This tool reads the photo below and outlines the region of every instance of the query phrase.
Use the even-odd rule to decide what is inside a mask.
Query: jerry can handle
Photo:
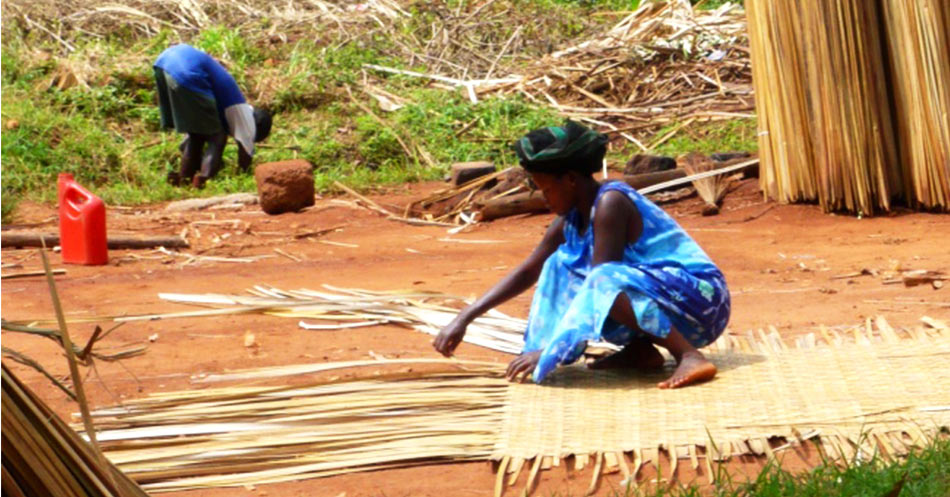
[[[74,185],[70,185],[67,189],[64,196],[65,212],[75,219],[80,213],[81,208],[92,200],[92,194]]]

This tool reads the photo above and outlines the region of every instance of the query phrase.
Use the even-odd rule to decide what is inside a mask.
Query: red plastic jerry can
[[[61,254],[64,263],[91,265],[102,265],[108,263],[105,205],[101,199],[76,183],[72,175],[67,173],[60,173],[58,178],[59,221]]]

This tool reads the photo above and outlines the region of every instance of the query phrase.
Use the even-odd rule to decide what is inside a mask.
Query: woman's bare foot
[[[645,371],[655,370],[662,368],[665,360],[659,351],[650,343],[645,340],[638,339],[634,339],[620,351],[605,357],[594,360],[587,366],[591,369],[635,369]]]
[[[671,377],[657,385],[660,389],[677,388],[692,384],[710,380],[717,374],[717,368],[710,362],[697,350],[693,350],[683,354],[676,369]]]

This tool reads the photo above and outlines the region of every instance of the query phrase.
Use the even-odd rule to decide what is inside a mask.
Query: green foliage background
[[[76,49],[71,54],[47,34],[19,22],[5,10],[2,38],[2,209],[4,222],[10,222],[18,200],[53,201],[56,174],[67,171],[110,204],[137,204],[255,189],[253,176],[236,172],[236,151],[232,140],[226,150],[224,170],[202,191],[166,185],[165,172],[178,167],[180,135],[161,130],[150,64],[161,51],[176,42],[187,42],[207,51],[227,66],[253,105],[264,105],[276,112],[273,133],[258,151],[255,162],[302,158],[315,164],[317,189],[326,192],[336,179],[360,188],[442,178],[453,161],[490,160],[501,168],[515,163],[508,144],[529,130],[562,121],[553,111],[516,96],[492,97],[472,105],[463,92],[431,87],[428,80],[397,75],[378,75],[377,87],[405,99],[405,105],[393,112],[385,112],[374,98],[361,90],[365,63],[426,72],[427,68],[417,61],[412,67],[391,55],[400,38],[426,28],[441,15],[437,4],[415,3],[406,7],[412,13],[395,34],[371,29],[346,37],[341,30],[323,29],[275,40],[267,19],[211,27],[191,36],[167,28],[148,38],[123,27],[102,38],[88,36],[70,40]],[[518,63],[610,25],[640,0],[502,0],[497,8],[517,8],[521,18],[539,20],[524,24],[525,47],[519,57],[504,61],[512,71]],[[663,146],[664,153],[701,148],[710,150],[755,148],[753,121],[733,130],[733,124],[678,136]],[[495,23],[485,35],[505,40],[516,28],[515,23]],[[621,165],[633,152],[618,143],[607,159]],[[396,136],[432,157],[434,168],[417,153],[407,156]],[[354,99],[384,121],[380,122],[354,103]],[[81,84],[60,84],[73,74]],[[448,1],[441,8],[455,8],[458,2]]]

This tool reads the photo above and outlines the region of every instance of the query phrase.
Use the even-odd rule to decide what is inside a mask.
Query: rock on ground
[[[659,172],[676,168],[676,160],[670,157],[647,155],[637,154],[627,162],[624,172],[625,175],[632,175]]]
[[[313,175],[313,166],[306,160],[291,160],[261,164],[256,167],[255,174],[260,204],[263,211],[269,214],[277,214],[285,212],[294,212],[314,204],[314,197],[315,193]]]
[[[467,182],[495,172],[494,164],[490,162],[480,161],[476,162],[472,162],[456,163],[451,166],[451,174],[450,181],[453,187],[457,187]]]

